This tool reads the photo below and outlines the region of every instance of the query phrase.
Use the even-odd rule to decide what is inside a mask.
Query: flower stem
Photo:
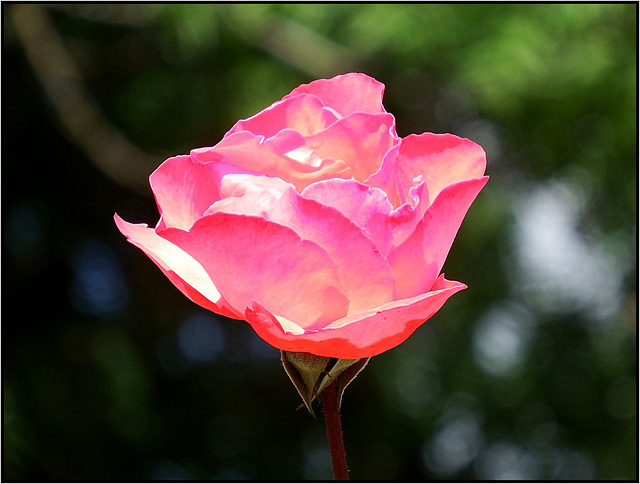
[[[322,392],[321,396],[329,446],[333,469],[334,476],[334,480],[349,480],[349,478],[342,432],[340,414],[339,415],[336,382],[334,381]]]

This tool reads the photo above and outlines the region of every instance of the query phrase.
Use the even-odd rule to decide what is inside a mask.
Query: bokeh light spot
[[[535,458],[532,454],[516,444],[505,442],[498,442],[489,447],[480,457],[477,466],[477,474],[480,479],[495,480],[534,480],[539,478],[540,471],[539,466]]]
[[[178,341],[178,345],[181,353],[188,361],[195,363],[209,362],[213,361],[223,353],[226,345],[226,339],[224,330],[218,319],[213,313],[203,312],[198,312],[187,316],[178,329],[177,337]]]
[[[107,244],[96,238],[88,238],[81,241],[74,249],[71,262],[72,278],[69,289],[71,302],[76,309],[84,314],[101,317],[107,317],[122,311],[128,302],[130,293],[121,265],[114,252]]]
[[[473,342],[474,358],[477,364],[487,373],[496,376],[501,376],[511,371],[523,363],[526,357],[526,351],[532,338],[534,328],[531,317],[523,308],[512,305],[506,305],[493,307],[481,318],[474,329]]]
[[[474,414],[465,412],[444,426],[431,440],[427,441],[423,447],[423,464],[431,471],[440,476],[447,477],[451,476],[467,467],[477,455],[482,446],[483,438],[480,419]]]
[[[623,273],[619,268],[624,264],[613,254],[605,253],[601,247],[586,239],[577,229],[585,208],[585,197],[581,186],[557,180],[551,180],[525,196],[516,210],[517,230],[515,241],[518,260],[518,284],[513,285],[521,290],[525,299],[532,304],[543,314],[560,314],[583,311],[589,314],[592,319],[603,320],[614,314],[620,307],[620,290]]]

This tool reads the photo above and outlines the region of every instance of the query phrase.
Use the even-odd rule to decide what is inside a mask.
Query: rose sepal
[[[303,352],[292,352],[281,350],[281,361],[287,375],[302,398],[304,403],[311,415],[315,417],[312,405],[314,400],[335,380],[336,388],[337,407],[340,409],[342,397],[345,389],[355,378],[366,365],[370,358],[364,358],[351,360],[325,357]]]

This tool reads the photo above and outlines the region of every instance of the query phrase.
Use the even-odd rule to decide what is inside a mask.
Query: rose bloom
[[[395,118],[382,107],[383,84],[363,74],[351,73],[302,85],[253,117],[238,121],[217,145],[167,159],[149,178],[161,217],[154,228],[126,222],[115,214],[116,225],[129,241],[146,253],[179,290],[196,303],[220,315],[247,321],[261,338],[278,349],[346,359],[368,358],[400,344],[421,324],[439,310],[450,296],[467,287],[463,283],[447,280],[440,271],[467,210],[488,179],[485,153],[479,145],[454,135],[426,133],[399,138],[395,130]]]

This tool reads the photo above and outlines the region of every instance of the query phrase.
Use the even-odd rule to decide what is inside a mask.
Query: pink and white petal
[[[221,295],[201,265],[187,253],[170,242],[157,235],[154,229],[150,228],[145,224],[132,224],[125,221],[115,213],[114,219],[120,232],[127,237],[128,241],[142,250],[162,271],[181,292],[191,300],[197,304],[219,314],[236,319],[243,319],[243,314],[234,310]]]
[[[396,208],[409,201],[406,196],[401,198],[398,192],[398,187],[396,179],[397,169],[396,163],[400,147],[400,144],[396,144],[386,153],[378,170],[369,176],[364,182],[366,185],[379,188],[386,193],[390,202],[394,208]]]
[[[481,177],[485,173],[486,165],[486,155],[483,149],[475,143],[467,139],[448,134],[423,133],[419,135],[412,134],[402,139],[397,160],[397,177],[398,189],[401,194],[407,193],[411,186],[416,186],[416,177],[421,176],[427,184],[431,203],[443,188],[457,182]]]
[[[296,189],[293,185],[284,181],[279,178],[271,177],[264,175],[245,173],[232,173],[230,172],[222,177],[218,182],[218,186],[221,196],[221,201],[227,198],[238,198],[254,192],[267,192],[277,199],[281,197],[284,192],[289,190]]]
[[[181,248],[201,264],[224,298],[235,308],[243,310],[255,301],[304,328],[324,326],[347,314],[349,304],[335,266],[325,251],[313,242],[301,239],[293,230],[258,217],[223,213],[214,213],[198,220],[188,232],[179,229],[169,228],[159,232],[160,236]]]
[[[207,209],[212,203],[220,198],[216,185],[213,181],[214,175],[211,165],[203,165],[193,161],[189,155],[182,155],[167,159],[151,174],[149,179],[161,217],[161,225],[188,229]]]
[[[268,176],[280,178],[287,182],[291,183],[300,191],[313,182],[334,177],[351,178],[351,172],[346,163],[340,160],[326,159],[321,159],[306,145],[303,137],[298,133],[292,130],[283,130],[275,136],[265,141],[263,137],[244,131],[234,133],[224,139],[214,147],[196,149],[191,151],[191,157],[200,163],[225,162],[255,173],[261,173]]]
[[[322,101],[313,95],[302,94],[297,96],[289,97],[273,104],[259,113],[249,118],[237,122],[227,134],[226,136],[239,131],[246,131],[269,138],[275,135],[283,129],[288,128],[296,131],[304,136],[313,134],[324,129],[339,118],[328,109],[324,109]]]
[[[391,233],[391,239],[389,248],[389,252],[393,250],[400,245],[414,232],[415,228],[422,218],[429,205],[429,197],[427,188],[425,183],[421,182],[418,186],[409,188],[409,201],[404,203],[399,207],[392,211],[389,217],[389,221]]]
[[[385,87],[382,83],[362,73],[349,73],[343,75],[339,75],[330,79],[321,79],[299,86],[283,99],[305,93],[314,95],[321,99],[324,105],[331,108],[344,117],[356,112],[377,113],[382,113],[386,112],[382,104],[382,100]]]
[[[233,196],[222,199],[212,204],[204,215],[207,216],[217,213],[221,213],[250,216],[259,217],[270,221],[270,213],[274,211],[277,203],[277,199],[280,198],[281,194],[275,194],[268,190],[256,190],[250,190],[240,196]]]
[[[326,129],[314,135],[306,137],[306,144],[323,159],[343,160],[350,168],[354,178],[359,181],[364,181],[372,174],[378,171],[386,154],[399,140],[395,134],[395,120],[391,114],[379,114],[355,113],[334,123]]]
[[[272,220],[291,228],[304,239],[311,240],[323,248],[336,263],[339,276],[347,291],[350,300],[349,315],[393,300],[395,283],[392,271],[386,259],[360,228],[336,209],[305,198],[293,191],[288,191],[278,201],[276,210],[271,215]]]
[[[409,201],[394,209],[388,198],[387,194],[380,188],[368,186],[355,180],[332,179],[317,182],[309,186],[301,193],[306,198],[315,200],[325,205],[335,207],[362,229],[385,257],[394,249],[406,240],[413,232],[429,205],[428,191],[424,182],[410,189],[407,197]]]
[[[446,280],[443,275],[437,279],[429,292],[412,298],[395,301],[367,312],[342,319],[323,329],[316,331],[306,331],[302,333],[287,325],[285,321],[258,304],[246,309],[245,315],[246,319],[261,338],[274,347],[287,351],[307,352],[322,356],[349,359],[356,359],[374,356],[393,348],[403,342],[421,325],[441,308],[450,296],[468,287],[462,283]]]
[[[428,191],[424,182],[416,187],[412,187],[409,191],[409,201],[394,210],[385,192],[378,188],[367,186],[355,180],[332,179],[317,182],[307,187],[302,193],[303,197],[314,200],[337,209],[359,227],[374,243],[380,252],[386,257],[393,250],[405,241],[414,231],[429,205]]]
[[[276,153],[302,173],[312,173],[333,162],[334,160],[322,158],[312,149],[306,144],[306,139],[299,132],[289,129],[285,129],[263,142],[264,146]]]
[[[389,216],[393,209],[385,192],[378,188],[370,187],[355,180],[331,179],[317,182],[309,186],[302,192],[302,196],[338,210],[360,228],[368,238],[372,240],[379,251],[385,256],[391,241],[391,231]]]
[[[385,258],[374,244],[363,232],[360,228],[336,209],[303,197],[290,188],[277,197],[267,190],[249,192],[244,196],[224,199],[212,205],[206,214],[219,212],[257,216],[291,229],[303,239],[311,241],[323,249],[336,264],[338,275],[349,298],[349,314],[375,307],[393,300],[395,284],[391,268]]]
[[[423,293],[431,286],[442,268],[447,255],[466,213],[474,200],[486,183],[489,177],[484,177],[460,182],[449,186],[443,189],[426,211],[424,216],[408,239],[389,254],[388,260],[393,270],[396,282],[396,298],[407,298]]]

